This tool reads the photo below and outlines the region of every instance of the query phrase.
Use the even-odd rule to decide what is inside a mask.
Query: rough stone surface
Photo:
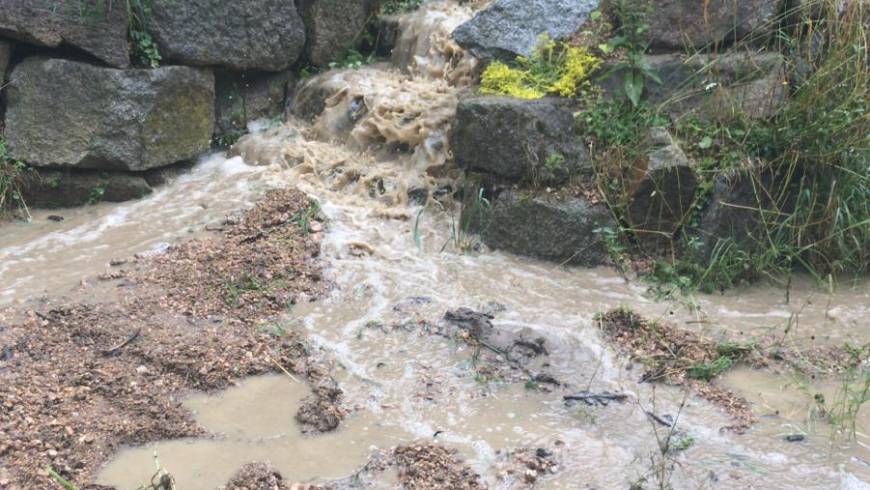
[[[661,84],[647,79],[644,91],[644,99],[656,106],[663,104],[668,113],[680,115],[690,112],[711,113],[736,107],[752,118],[764,118],[773,114],[787,101],[787,89],[784,57],[778,53],[762,53],[732,52],[716,57],[712,55],[696,55],[686,58],[681,54],[648,55],[645,60],[661,79]],[[608,77],[600,81],[606,92],[623,98],[624,71],[610,72]]]
[[[344,82],[332,71],[328,71],[309,78],[299,83],[292,97],[288,97],[288,113],[305,120],[312,121],[323,112],[326,107],[326,100],[342,90],[345,86]]]
[[[282,71],[290,68],[302,53],[305,43],[305,27],[293,1],[278,0],[217,1],[212,0],[153,0],[148,26],[160,49],[162,56],[166,59],[189,65],[220,65],[240,71],[254,69],[269,71]]]
[[[112,172],[78,171],[65,171],[40,169],[23,183],[22,196],[29,207],[51,209],[78,206],[102,201],[109,202],[122,202],[141,198],[151,193],[152,189],[143,177],[139,175]]]
[[[11,52],[11,44],[7,42],[0,41],[0,91],[2,91],[2,86],[4,85],[6,77],[6,71],[10,60]]]
[[[582,140],[575,134],[573,114],[560,99],[523,100],[506,97],[470,97],[460,101],[450,139],[451,148],[456,163],[461,167],[489,174],[508,181],[524,181],[539,184],[557,184],[565,181],[572,175],[591,173],[591,161]]]
[[[129,66],[129,55],[127,37],[128,22],[127,11],[121,2],[112,3],[99,0],[87,0],[72,2],[64,2],[56,0],[0,0],[0,36],[14,39],[39,46],[55,48],[63,44],[69,45],[88,53],[111,66],[122,68]]]
[[[484,222],[481,234],[483,241],[490,247],[522,255],[558,262],[591,267],[606,263],[608,255],[604,242],[594,231],[599,228],[617,226],[609,210],[604,204],[594,204],[582,198],[557,199],[547,196],[527,196],[505,191],[495,201]]]
[[[702,255],[709,257],[720,240],[731,240],[741,249],[752,250],[755,243],[765,239],[761,234],[765,222],[775,221],[791,213],[794,208],[795,192],[783,191],[783,183],[772,170],[764,168],[742,168],[722,173],[715,178],[711,196],[702,216],[698,229],[691,232],[699,237],[703,246],[700,248]]]
[[[627,216],[636,234],[642,238],[655,240],[669,238],[683,222],[691,209],[697,185],[697,179],[689,160],[667,131],[662,128],[653,128],[648,136],[646,144],[649,149],[646,159],[641,159],[632,170],[634,174],[628,192],[629,198]]]
[[[766,31],[766,27],[776,16],[780,2],[776,0],[661,0],[655,2],[647,18],[649,39],[651,49],[665,51],[681,51],[694,48],[699,49],[746,38],[750,34],[761,39]]]
[[[537,44],[539,36],[545,32],[555,39],[566,38],[575,33],[587,20],[590,14],[598,8],[598,0],[497,0],[488,7],[477,13],[472,19],[458,27],[453,34],[454,40],[461,46],[469,50],[474,56],[484,60],[500,59],[504,61],[512,61],[519,55],[530,56]]]
[[[216,121],[215,134],[221,135],[245,132],[248,122],[263,118],[272,118],[282,116],[284,109],[285,96],[294,79],[293,73],[289,71],[276,73],[234,72],[226,70],[216,70],[215,75],[215,91],[216,95],[215,112]]]
[[[305,58],[312,64],[316,66],[326,66],[340,57],[357,41],[369,18],[374,12],[377,2],[370,0],[301,0],[298,5],[306,27],[306,37]]]
[[[12,72],[7,90],[7,138],[11,157],[36,166],[73,167],[106,170],[146,170],[188,159],[208,149],[213,131],[214,119],[214,77],[210,71],[183,67],[164,67],[152,70],[118,70],[65,60],[34,57],[21,62]]]

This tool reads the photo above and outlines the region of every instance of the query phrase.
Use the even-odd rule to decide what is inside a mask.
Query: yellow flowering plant
[[[493,95],[505,95],[523,99],[537,99],[549,94],[555,94],[565,97],[573,97],[588,81],[589,77],[601,64],[601,60],[590,53],[588,49],[553,40],[545,34],[540,37],[537,47],[531,57],[517,57],[513,66],[499,61],[492,62],[483,72],[481,80],[481,93]]]

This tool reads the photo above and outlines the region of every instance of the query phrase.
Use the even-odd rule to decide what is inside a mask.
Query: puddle
[[[255,461],[271,463],[290,481],[303,482],[308,480],[337,478],[349,475],[365,463],[374,449],[390,447],[407,438],[400,432],[386,428],[370,415],[360,414],[350,416],[337,432],[314,436],[301,435],[293,418],[302,400],[309,392],[307,386],[293,381],[284,376],[275,375],[250,379],[216,396],[196,396],[184,402],[184,406],[192,410],[197,421],[217,436],[212,440],[180,440],[160,443],[123,451],[99,474],[99,484],[115,486],[120,490],[136,490],[155,473],[155,454],[163,468],[172,474],[179,488],[187,490],[212,490],[224,485],[242,465]]]

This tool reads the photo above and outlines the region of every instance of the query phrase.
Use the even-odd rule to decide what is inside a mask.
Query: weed
[[[106,180],[102,180],[96,185],[92,188],[90,192],[87,200],[88,204],[96,204],[102,201],[108,186],[108,182]]]
[[[628,271],[628,249],[625,245],[623,240],[620,240],[620,230],[610,227],[593,229],[594,233],[600,237],[603,241],[609,257],[619,271],[624,277]]]
[[[265,288],[253,277],[247,275],[235,280],[229,280],[225,285],[225,295],[224,300],[227,305],[233,307],[239,307],[241,304],[241,299],[244,293],[251,291],[259,291]]]
[[[47,471],[52,480],[59,484],[64,490],[78,490],[78,487],[71,482],[65,479],[52,468],[48,466]]]
[[[620,21],[620,25],[613,37],[597,47],[604,53],[608,54],[618,51],[624,51],[624,55],[603,74],[605,78],[621,72],[624,80],[623,91],[628,99],[634,107],[639,107],[641,103],[641,98],[648,80],[661,84],[662,82],[659,76],[646,60],[644,54],[648,47],[644,35],[649,29],[646,19],[652,4],[645,0],[617,0],[613,6],[616,15]]]
[[[585,110],[577,113],[577,121],[590,141],[598,186],[619,221],[625,223],[625,204],[633,176],[629,171],[637,160],[645,157],[640,137],[652,126],[666,127],[696,164],[700,180],[692,212],[671,244],[672,257],[662,258],[659,250],[645,251],[656,264],[645,278],[654,284],[650,291],[660,298],[700,291],[708,293],[764,278],[777,280],[797,269],[804,269],[820,281],[841,274],[865,275],[870,268],[870,115],[866,110],[866,94],[870,78],[867,67],[868,13],[866,2],[852,2],[839,12],[833,0],[810,0],[788,14],[789,21],[777,19],[777,41],[784,50],[801,53],[783,78],[793,82],[789,99],[769,118],[749,118],[738,99],[703,117],[688,115],[672,120],[630,94],[627,101],[588,98]],[[698,239],[697,227],[713,193],[713,183],[726,171],[740,173],[758,202],[745,206],[756,215],[747,236],[717,236],[705,243]],[[614,4],[621,23],[616,36],[600,48],[605,54],[624,49],[622,60],[643,73],[645,66],[637,64],[644,47],[643,10],[626,9],[636,1],[626,0]],[[620,228],[616,237],[624,249],[636,247],[631,228]],[[739,43],[732,51],[749,48]],[[635,86],[627,92],[642,92]]]
[[[478,243],[473,237],[474,232],[482,230],[486,225],[492,204],[485,195],[485,189],[478,183],[465,183],[462,194],[463,198],[459,221],[451,213],[451,235],[440,249],[445,251],[447,244],[454,243],[457,250],[463,251],[472,250]]]
[[[375,54],[374,52],[365,55],[356,49],[354,48],[349,48],[341,58],[328,64],[329,69],[358,69],[364,66],[372,63],[376,61]]]
[[[236,129],[221,135],[217,137],[213,140],[213,144],[216,148],[223,149],[229,148],[233,146],[240,138],[246,134],[246,131],[241,129]]]
[[[137,64],[141,66],[153,68],[158,68],[162,59],[158,46],[149,33],[142,30],[135,30],[131,29],[130,34],[130,38],[134,58]]]
[[[684,434],[676,428],[688,400],[688,394],[684,396],[674,419],[662,433],[662,428],[654,415],[657,411],[656,404],[656,395],[655,386],[653,388],[650,412],[640,407],[646,415],[654,435],[658,452],[652,454],[650,458],[650,473],[642,477],[630,487],[641,489],[645,488],[644,483],[650,478],[654,480],[660,490],[672,488],[670,482],[677,463],[675,455],[694,444],[694,439],[690,436]]]
[[[297,224],[303,235],[308,235],[311,231],[311,222],[319,215],[321,210],[319,202],[315,199],[309,199],[309,206],[308,206],[296,212],[291,219]]]
[[[35,178],[30,169],[23,162],[12,159],[8,154],[5,139],[0,135],[0,213],[12,209],[17,208],[24,212],[25,215],[29,216],[29,212],[22,195],[22,185],[30,178]]]
[[[506,95],[523,99],[537,99],[549,94],[557,94],[564,97],[573,97],[581,87],[588,86],[588,77],[597,69],[601,62],[598,58],[592,55],[587,48],[570,45],[552,40],[543,34],[531,58],[518,57],[512,66],[496,60],[488,65],[481,77],[481,94]]]
[[[391,15],[405,13],[414,11],[420,8],[423,4],[423,0],[386,0],[381,5],[380,10],[382,15]]]
[[[687,376],[693,379],[696,379],[704,381],[710,381],[728,370],[733,366],[734,362],[731,357],[721,356],[712,362],[708,363],[703,362],[692,365],[687,371]]]
[[[694,437],[688,434],[679,434],[675,439],[670,446],[670,450],[673,452],[679,452],[684,451],[688,449],[694,445],[696,441],[695,441]]]
[[[866,403],[870,402],[870,369],[864,363],[870,354],[870,345],[857,348],[850,351],[852,360],[848,363],[849,367],[842,373],[838,390],[835,399],[827,406],[823,397],[815,399],[825,415],[827,420],[841,433],[852,439],[856,437],[858,415]]]
[[[129,40],[130,42],[133,60],[137,65],[148,68],[158,68],[162,60],[162,56],[156,43],[152,37],[147,31],[147,20],[151,12],[150,0],[123,0],[123,4],[127,11]],[[111,8],[111,2],[109,2],[109,8]]]

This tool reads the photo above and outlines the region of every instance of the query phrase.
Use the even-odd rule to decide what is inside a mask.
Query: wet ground
[[[656,489],[663,478],[675,488],[853,489],[870,487],[870,415],[866,409],[842,418],[860,385],[868,350],[857,351],[858,360],[825,367],[814,361],[847,344],[857,348],[870,342],[870,295],[866,283],[822,286],[808,278],[795,278],[788,290],[767,283],[685,301],[656,301],[643,283],[625,280],[613,270],[566,268],[485,250],[455,226],[459,211],[443,190],[455,177],[443,148],[445,123],[470,67],[443,35],[443,26],[470,14],[466,9],[447,4],[406,23],[406,50],[396,65],[412,73],[381,67],[317,77],[299,90],[329,87],[325,115],[313,121],[294,120],[242,140],[233,152],[241,157],[212,156],[150,198],[132,203],[34,215],[33,223],[4,224],[0,230],[0,300],[18,312],[44,309],[66,295],[75,302],[104,302],[124,280],[109,263],[145,252],[158,253],[185,237],[222,237],[244,244],[251,230],[233,235],[240,209],[250,209],[270,187],[296,186],[320,204],[317,215],[269,208],[310,243],[299,248],[300,255],[318,257],[317,271],[291,266],[329,286],[321,291],[274,279],[274,268],[296,256],[275,245],[226,253],[217,242],[179,247],[181,262],[155,257],[142,282],[159,289],[157,307],[206,323],[216,316],[247,329],[227,329],[231,340],[245,332],[269,335],[289,333],[326,365],[313,380],[305,362],[293,367],[300,351],[283,359],[294,380],[273,364],[245,361],[251,348],[230,341],[225,349],[199,351],[197,335],[182,330],[162,355],[225,360],[205,384],[199,376],[173,378],[172,411],[185,420],[184,430],[125,440],[107,427],[100,435],[113,442],[94,452],[78,433],[69,449],[87,454],[88,479],[126,490],[148,481],[155,472],[154,454],[183,490],[212,489],[227,483],[246,463],[266,462],[288,483],[306,482],[342,488],[363,484],[425,488],[629,488],[633,483]],[[744,362],[713,383],[749,404],[755,423],[738,434],[732,412],[684,386],[644,381],[643,352],[629,352],[602,333],[596,314],[626,306],[648,319],[688,331],[709,345],[751,341],[780,356],[757,369]],[[328,421],[300,418],[305,396],[325,399],[324,378],[341,388],[340,407]],[[0,486],[21,483],[5,475],[19,471],[0,449]],[[615,400],[565,401],[565,395],[618,394]],[[27,447],[46,429],[32,427],[15,435]],[[431,198],[423,205],[412,203],[409,192],[423,189]],[[44,474],[22,488],[52,488]],[[47,447],[37,447],[39,465],[53,463]],[[857,379],[832,369],[858,363]],[[105,339],[109,348],[125,339],[130,328]],[[485,315],[444,317],[462,307]],[[211,325],[208,339],[219,345],[221,325]],[[249,477],[273,478],[271,470],[258,467]],[[126,375],[135,376],[139,363],[125,362]],[[147,329],[162,321],[148,314]],[[62,222],[47,220],[48,214],[63,214]],[[43,380],[36,363],[29,375]]]

